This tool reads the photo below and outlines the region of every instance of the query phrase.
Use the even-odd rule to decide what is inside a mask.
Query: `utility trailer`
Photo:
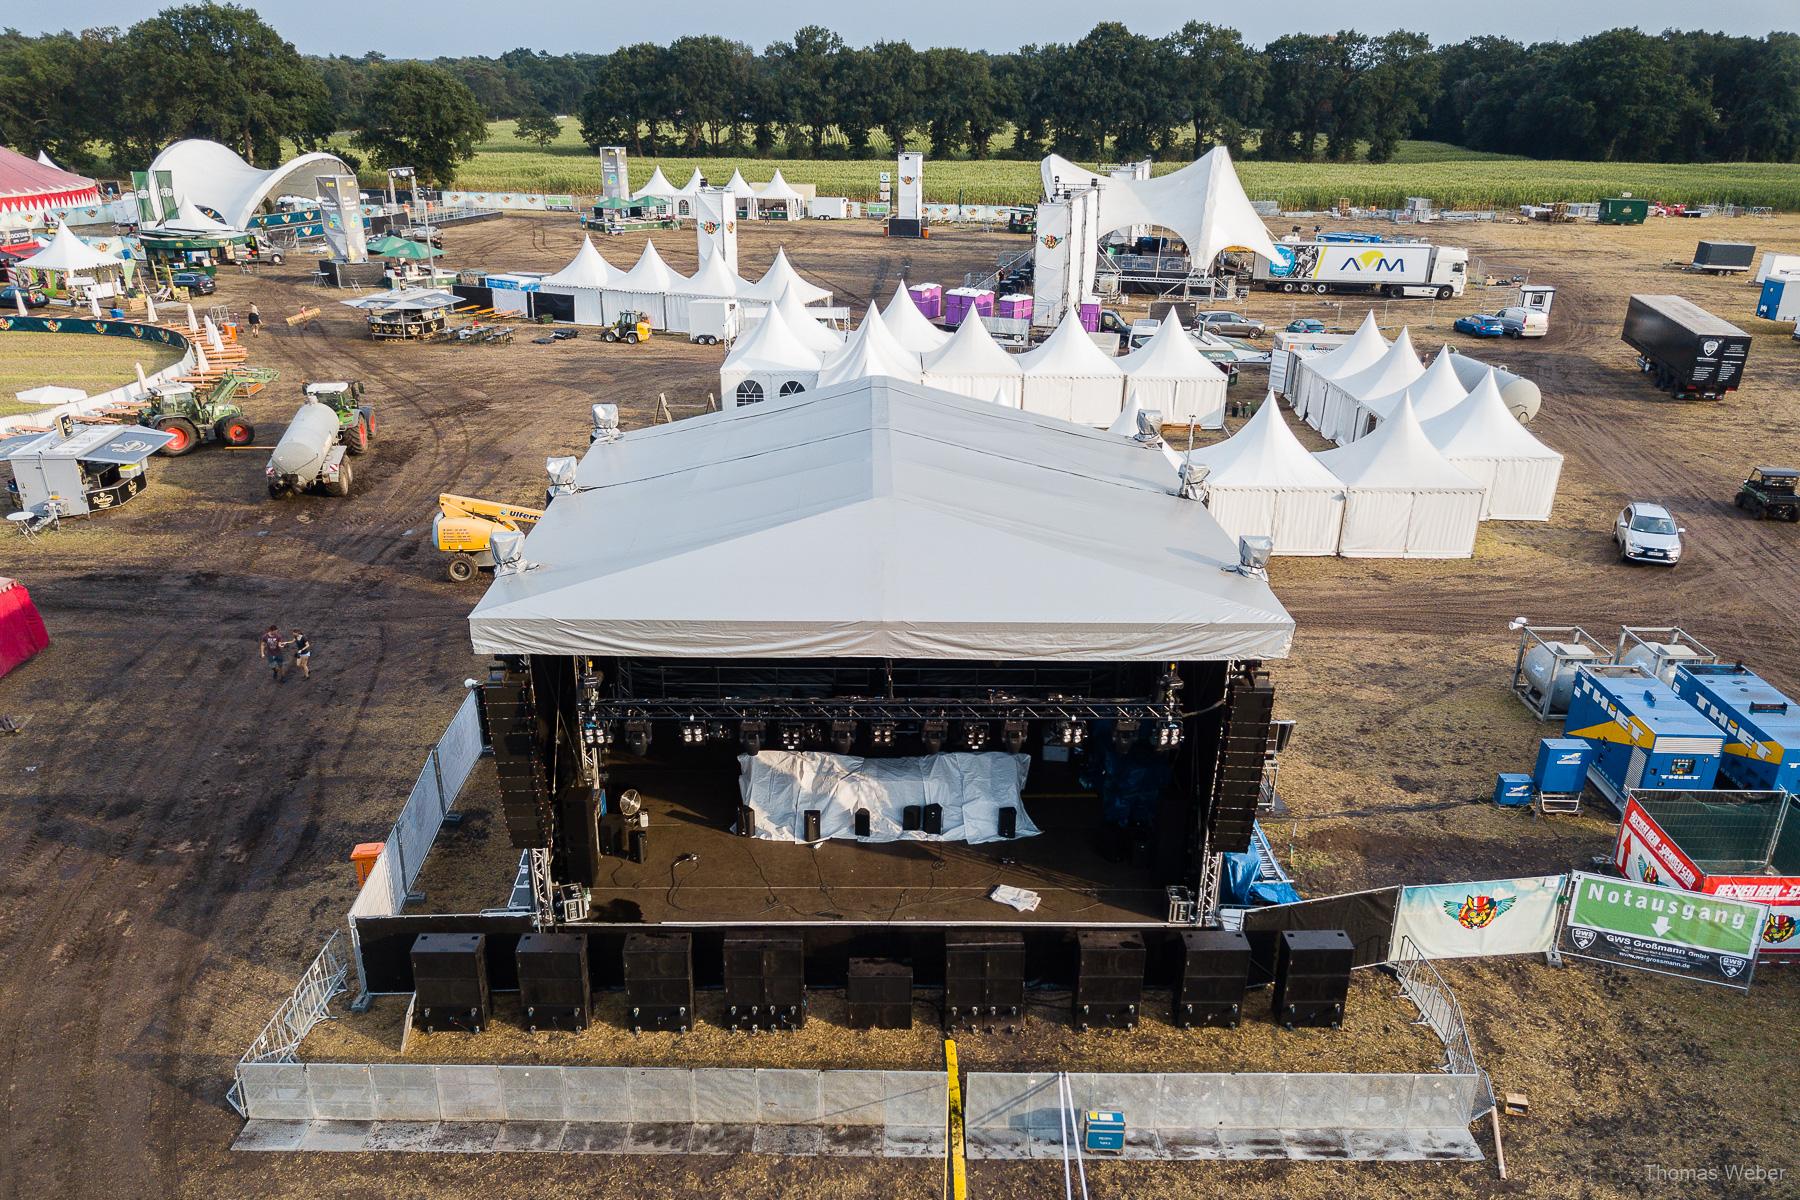
[[[1712,274],[1731,274],[1750,271],[1754,263],[1756,248],[1753,244],[1732,242],[1701,240],[1698,244],[1689,269]]]
[[[1739,386],[1749,350],[1750,336],[1739,328],[1677,295],[1632,295],[1629,302],[1621,338],[1637,352],[1640,370],[1653,376],[1657,388],[1682,399],[1717,399]]]

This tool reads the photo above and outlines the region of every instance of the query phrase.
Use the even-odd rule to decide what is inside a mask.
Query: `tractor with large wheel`
[[[135,417],[136,423],[168,433],[172,439],[156,452],[171,457],[184,455],[205,442],[216,441],[229,446],[246,446],[254,443],[255,431],[236,398],[242,383],[237,376],[228,374],[201,393],[193,384],[180,382],[163,383],[151,388]]]
[[[349,455],[361,455],[367,452],[374,440],[376,423],[372,405],[363,402],[365,387],[360,381],[307,382],[302,389],[306,398],[325,404],[337,413],[340,430],[339,439]]]
[[[1800,495],[1796,492],[1800,483],[1800,469],[1760,466],[1753,469],[1741,486],[1734,499],[1735,506],[1756,518],[1800,522]]]
[[[624,342],[634,344],[648,341],[651,336],[651,327],[647,319],[642,313],[627,310],[622,312],[612,325],[604,329],[601,335],[603,340],[610,343]]]

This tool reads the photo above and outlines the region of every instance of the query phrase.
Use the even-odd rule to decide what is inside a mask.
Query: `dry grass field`
[[[91,394],[98,394],[135,380],[134,364],[140,364],[148,375],[176,361],[180,355],[174,348],[158,344],[89,334],[60,334],[33,332],[0,333],[0,416],[37,411],[39,406],[15,400],[15,393],[47,384],[79,388]]]
[[[264,445],[276,440],[306,378],[362,378],[381,414],[381,436],[351,499],[266,500],[259,455],[208,451],[152,465],[153,487],[130,504],[35,542],[5,541],[0,564],[30,585],[55,639],[48,653],[0,682],[0,713],[25,719],[22,736],[0,740],[0,1059],[9,1083],[1,1143],[6,1195],[196,1196],[910,1197],[936,1194],[937,1164],[881,1161],[231,1154],[239,1121],[222,1100],[232,1064],[352,900],[351,845],[381,836],[474,668],[463,622],[480,589],[451,584],[424,540],[438,490],[528,501],[540,494],[544,456],[585,450],[588,404],[615,399],[629,427],[649,422],[659,393],[679,416],[703,409],[721,353],[663,337],[636,349],[595,340],[488,348],[374,345],[335,304],[304,332],[276,319],[321,297],[293,261],[262,276],[221,278],[221,303],[258,301],[274,328],[254,348],[283,380],[248,403]],[[1486,525],[1469,562],[1276,560],[1271,581],[1299,624],[1293,656],[1275,667],[1280,711],[1301,723],[1281,776],[1288,812],[1268,829],[1305,893],[1582,868],[1612,842],[1605,813],[1548,821],[1486,804],[1494,771],[1525,769],[1540,728],[1506,692],[1516,615],[1608,633],[1619,624],[1681,624],[1724,654],[1744,657],[1788,689],[1800,688],[1800,547],[1794,526],[1747,522],[1729,500],[1746,466],[1800,456],[1800,344],[1751,317],[1752,284],[1673,272],[1701,236],[1800,247],[1800,219],[1665,221],[1638,229],[1503,224],[1443,229],[1488,269],[1560,286],[1548,339],[1468,346],[1541,382],[1546,403],[1532,430],[1568,457],[1551,522]],[[1793,968],[1765,970],[1748,996],[1633,972],[1506,960],[1446,966],[1497,1087],[1530,1093],[1534,1115],[1507,1125],[1508,1183],[1489,1164],[1095,1164],[1093,1194],[1147,1199],[1221,1193],[1260,1198],[1790,1196],[1800,1167],[1788,1117],[1800,1100],[1784,1045],[1800,996]],[[797,265],[856,308],[906,278],[959,280],[1022,242],[946,228],[924,243],[889,242],[867,224],[745,229],[743,273],[759,274],[782,238]],[[1648,390],[1617,333],[1630,291],[1679,291],[1755,333],[1745,389],[1720,404],[1678,405]],[[1273,1054],[1366,1064],[1380,1046],[1414,1054],[1418,1035],[1373,997],[1342,1045],[1246,1030],[1244,1041],[1186,1042],[1184,1062],[1223,1069]],[[573,217],[503,219],[446,232],[450,265],[542,270],[564,264],[580,241]],[[1689,555],[1673,572],[1623,567],[1608,552],[1611,513],[1632,497],[1667,502],[1689,530]],[[1172,1032],[1076,1041],[1047,1009],[1040,1034],[1018,1044],[1046,1065],[1160,1057]],[[318,646],[312,681],[272,684],[256,661],[254,634],[269,621],[306,628]],[[1434,352],[1459,314],[1496,307],[1499,293],[1386,307],[1383,319]],[[973,1164],[974,1196],[1050,1195],[1062,1183],[1055,1163]],[[596,1033],[577,1053],[608,1061],[681,1061],[680,1042]],[[397,1019],[320,1029],[312,1050],[392,1054]],[[1658,1184],[1654,1169],[1785,1168],[1784,1184]],[[1353,324],[1355,307],[1257,294],[1247,307],[1270,320],[1305,314]],[[692,1050],[743,1063],[787,1050],[706,1034]],[[836,1063],[861,1058],[822,1010],[813,1048]],[[929,1060],[924,1036],[866,1050],[884,1062]],[[692,242],[672,234],[657,239],[675,269],[694,268]],[[616,264],[636,258],[641,235],[601,246]],[[973,1047],[974,1062],[1017,1061],[999,1043]]]

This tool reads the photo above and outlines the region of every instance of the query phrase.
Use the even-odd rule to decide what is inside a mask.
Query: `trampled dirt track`
[[[258,300],[272,327],[254,347],[284,378],[250,405],[264,448],[276,440],[304,379],[363,378],[380,413],[379,439],[349,500],[264,498],[261,451],[210,448],[154,464],[155,486],[129,506],[35,543],[0,541],[0,570],[29,584],[56,639],[50,652],[0,683],[0,713],[27,718],[23,736],[0,740],[0,1050],[7,1100],[0,1140],[5,1195],[905,1195],[934,1192],[937,1166],[826,1160],[231,1155],[238,1120],[222,1100],[232,1064],[352,900],[349,846],[382,834],[475,664],[462,622],[480,589],[450,584],[423,539],[440,489],[529,501],[540,494],[544,456],[584,450],[589,403],[617,399],[630,426],[648,421],[659,392],[679,416],[701,409],[720,355],[664,338],[635,350],[594,341],[492,348],[377,345],[293,263],[262,277],[221,276],[222,301]],[[1541,732],[1504,693],[1511,616],[1588,625],[1676,623],[1800,688],[1800,537],[1794,527],[1747,522],[1728,505],[1738,477],[1753,461],[1800,461],[1800,347],[1751,317],[1751,285],[1663,272],[1701,236],[1800,244],[1800,219],[1664,222],[1639,230],[1504,225],[1444,228],[1438,239],[1469,244],[1487,269],[1560,285],[1552,336],[1539,343],[1468,346],[1541,382],[1546,406],[1533,431],[1568,456],[1561,497],[1548,525],[1486,525],[1472,563],[1278,561],[1272,578],[1301,625],[1295,659],[1277,669],[1283,707],[1304,723],[1282,778],[1293,817],[1274,827],[1308,891],[1564,869],[1607,847],[1603,821],[1532,822],[1476,804],[1496,769],[1521,769]],[[1800,1169],[1780,1126],[1745,1114],[1792,1110],[1795,1088],[1767,1047],[1800,996],[1791,971],[1769,971],[1747,999],[1665,980],[1507,961],[1451,971],[1499,1084],[1532,1091],[1539,1116],[1508,1130],[1515,1184],[1497,1185],[1489,1168],[1213,1164],[1094,1168],[1095,1188],[1138,1197],[1192,1194],[1196,1185],[1264,1196],[1568,1194],[1571,1171],[1592,1196],[1668,1194],[1643,1181],[1645,1162],[1706,1165],[1751,1152],[1766,1165]],[[1616,335],[1628,291],[1679,291],[1758,334],[1745,390],[1721,405],[1676,406],[1650,393]],[[780,229],[798,266],[857,308],[906,274],[953,284],[1021,241],[972,231],[896,245],[862,224]],[[539,270],[567,262],[580,236],[569,217],[502,220],[449,232],[451,264]],[[1689,559],[1673,572],[1628,569],[1611,560],[1607,530],[1616,506],[1633,496],[1668,501],[1689,529]],[[318,646],[314,680],[274,685],[255,661],[255,632],[270,622],[307,629]],[[1045,1165],[976,1165],[975,1194],[1020,1197],[1054,1185]],[[1474,295],[1457,304],[1394,306],[1432,350],[1457,314],[1498,304]],[[742,273],[754,277],[772,256],[777,231],[748,229]],[[328,310],[310,331],[289,331],[279,318],[307,302]],[[694,266],[686,234],[658,239],[673,267]],[[636,257],[642,237],[601,245],[619,266]],[[1285,321],[1291,301],[1257,296],[1251,309]]]

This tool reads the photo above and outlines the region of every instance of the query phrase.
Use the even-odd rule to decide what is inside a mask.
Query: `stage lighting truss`
[[[647,755],[651,740],[651,726],[647,720],[631,720],[626,722],[624,732],[624,741],[627,749],[634,757]]]
[[[962,726],[962,735],[964,745],[968,751],[978,753],[985,749],[989,738],[989,728],[987,722],[964,722]]]
[[[948,728],[947,721],[940,719],[928,719],[921,724],[921,739],[927,754],[937,754],[942,750]]]
[[[872,746],[882,749],[891,749],[895,743],[896,731],[896,724],[890,721],[878,721],[871,724],[870,729],[870,738]]]
[[[1132,748],[1138,736],[1142,722],[1133,718],[1121,718],[1114,723],[1113,738],[1115,749],[1120,753],[1126,753]]]

